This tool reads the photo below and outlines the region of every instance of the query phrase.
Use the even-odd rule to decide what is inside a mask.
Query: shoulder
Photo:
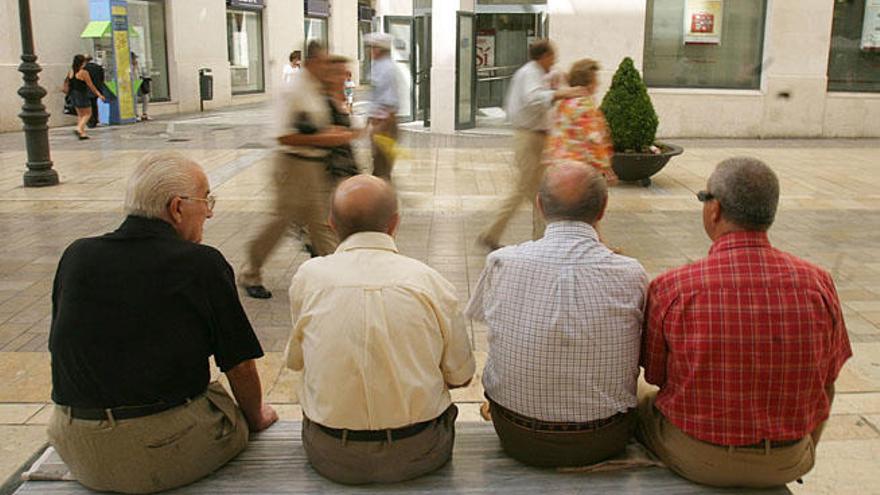
[[[706,257],[695,262],[671,269],[663,273],[651,281],[649,291],[652,295],[659,295],[673,293],[679,293],[693,288],[699,284],[706,269]]]
[[[773,252],[779,262],[790,268],[798,277],[803,279],[805,283],[809,284],[818,282],[821,285],[833,285],[833,281],[829,272],[818,265],[790,253],[773,248]]]

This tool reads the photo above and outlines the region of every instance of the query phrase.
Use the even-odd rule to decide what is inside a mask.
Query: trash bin
[[[213,98],[213,77],[212,70],[208,68],[199,69],[199,78],[200,100],[200,107],[202,111],[204,110],[203,101],[211,101]]]

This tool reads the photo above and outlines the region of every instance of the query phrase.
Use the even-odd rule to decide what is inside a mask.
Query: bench
[[[251,437],[251,443],[246,451],[218,471],[194,484],[165,493],[178,495],[189,494],[229,494],[398,493],[439,494],[457,493],[478,494],[531,495],[542,492],[557,494],[577,493],[582,494],[628,493],[672,495],[746,493],[791,494],[785,487],[766,490],[718,489],[692,483],[663,468],[652,467],[593,473],[567,472],[529,467],[507,458],[490,423],[462,422],[456,423],[456,441],[452,462],[434,473],[418,479],[398,484],[352,487],[336,484],[323,478],[311,469],[307,462],[300,440],[301,422],[285,421]],[[27,481],[16,491],[16,495],[46,494],[66,495],[95,493],[72,481]]]

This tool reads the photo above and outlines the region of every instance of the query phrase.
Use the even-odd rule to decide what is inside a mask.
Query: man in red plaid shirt
[[[765,487],[784,484],[799,478],[813,468],[815,450],[834,395],[834,383],[843,364],[852,354],[837,293],[830,275],[821,268],[772,247],[766,233],[773,222],[779,198],[779,181],[768,165],[751,158],[731,158],[720,163],[697,198],[703,203],[703,225],[713,244],[707,258],[662,274],[649,286],[641,360],[647,382],[659,386],[659,391],[640,397],[638,437],[676,473],[697,482],[717,486]]]

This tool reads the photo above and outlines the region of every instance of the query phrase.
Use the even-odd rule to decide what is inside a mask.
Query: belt
[[[141,406],[124,406],[103,409],[99,408],[84,408],[69,406],[69,412],[70,416],[77,419],[86,420],[103,420],[107,419],[114,420],[132,419],[156,414],[185,404],[191,401],[191,397],[175,402],[163,402]]]
[[[763,449],[767,448],[769,443],[769,448],[782,448],[795,445],[802,441],[802,439],[796,439],[792,440],[763,440],[756,443],[745,445],[722,445],[709,442],[703,442],[716,446],[725,448],[744,449]]]
[[[291,152],[285,152],[288,156],[301,160],[320,162],[326,161],[327,155],[321,156],[317,156],[303,155]]]
[[[614,423],[621,420],[630,411],[618,413],[609,417],[585,422],[549,422],[527,417],[505,408],[490,400],[490,411],[492,415],[497,414],[510,422],[526,428],[538,431],[546,431],[579,432],[595,430]]]
[[[443,412],[438,418],[395,429],[377,430],[352,430],[331,428],[317,423],[312,422],[324,432],[333,437],[350,441],[366,442],[371,441],[401,440],[415,435],[425,430],[426,428],[444,417],[447,413]]]

